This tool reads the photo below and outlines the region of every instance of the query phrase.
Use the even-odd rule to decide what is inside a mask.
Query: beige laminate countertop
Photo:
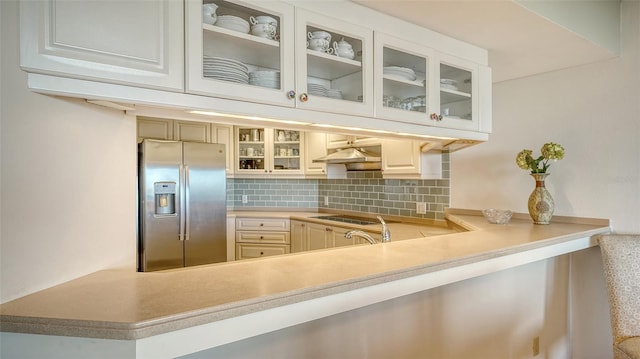
[[[367,225],[361,225],[327,220],[315,218],[319,216],[336,215],[332,213],[304,212],[289,212],[285,211],[281,212],[249,211],[229,211],[228,216],[249,218],[253,217],[258,218],[287,218],[293,220],[299,220],[338,227],[363,230],[368,232],[381,233],[381,226],[379,223]],[[444,223],[435,224],[434,221],[424,221],[424,223],[408,223],[393,219],[386,222],[391,233],[391,241],[419,238],[437,235],[456,233],[461,231],[449,227]],[[367,217],[375,221],[375,217]]]
[[[515,254],[530,254],[539,249],[568,244],[564,253],[580,249],[569,244],[610,230],[608,220],[563,218],[549,225],[535,225],[525,216],[515,216],[508,225],[489,225],[477,211],[450,210],[447,219],[470,231],[401,240],[376,245],[356,246],[200,266],[168,271],[143,273],[121,270],[104,270],[0,305],[0,330],[4,332],[26,333],[130,340],[144,338],[248,314],[420,275],[432,274]],[[296,213],[286,215],[305,217],[312,213]],[[592,239],[587,245],[596,245]],[[250,215],[242,212],[235,215]]]

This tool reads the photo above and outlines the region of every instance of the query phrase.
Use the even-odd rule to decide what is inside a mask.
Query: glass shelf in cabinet
[[[415,81],[408,80],[392,77],[389,75],[384,75],[382,79],[386,80],[406,85],[424,88],[425,86],[425,81],[423,80],[413,80]]]
[[[307,74],[308,76],[331,80],[336,79],[362,71],[362,63],[358,61],[346,59],[312,50],[307,50],[308,57]]]
[[[243,63],[276,70],[280,70],[280,42],[264,38],[206,24],[203,24],[203,53],[208,56],[234,59]]]
[[[471,99],[471,94],[466,93],[457,91],[442,89],[441,88],[440,95],[441,99],[441,103],[446,103],[462,101],[469,100]]]

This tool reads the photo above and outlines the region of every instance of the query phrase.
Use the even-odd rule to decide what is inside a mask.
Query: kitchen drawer
[[[290,222],[288,218],[236,218],[236,229],[239,230],[269,231],[289,231],[290,226],[289,223]]]
[[[236,244],[236,258],[237,260],[263,257],[277,255],[286,254],[290,253],[290,249],[289,245],[263,244],[247,244],[244,243],[240,244]]]
[[[290,243],[290,232],[274,232],[252,231],[236,231],[236,242],[264,243],[286,244]]]

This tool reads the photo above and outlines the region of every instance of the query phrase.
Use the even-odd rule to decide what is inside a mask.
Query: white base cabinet
[[[345,234],[352,229],[338,226],[332,226],[321,224],[297,220],[291,220],[291,253],[306,251],[323,249],[369,243],[360,237],[353,237],[350,239],[345,238]],[[379,233],[367,232],[378,241],[381,241],[381,236]]]
[[[290,223],[289,219],[281,218],[244,218],[240,217],[236,219],[236,260],[253,258],[290,253]]]
[[[20,66],[27,71],[105,82],[131,85],[180,92],[184,90],[184,35],[183,5],[181,1],[167,0],[94,1],[42,0],[42,1],[20,1]]]

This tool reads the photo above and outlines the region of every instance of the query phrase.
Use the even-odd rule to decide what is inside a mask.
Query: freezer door
[[[181,267],[183,266],[183,242],[179,236],[181,212],[180,203],[182,199],[182,194],[180,190],[181,180],[182,142],[150,140],[144,140],[141,146],[139,169],[140,192],[140,271],[150,271]],[[175,184],[175,196],[168,195],[171,190],[171,184]],[[168,204],[167,201],[176,201]]]
[[[184,151],[183,156],[185,175],[185,209],[186,213],[185,234],[185,266],[189,266],[226,261],[226,166],[225,145],[189,142],[183,142]]]

